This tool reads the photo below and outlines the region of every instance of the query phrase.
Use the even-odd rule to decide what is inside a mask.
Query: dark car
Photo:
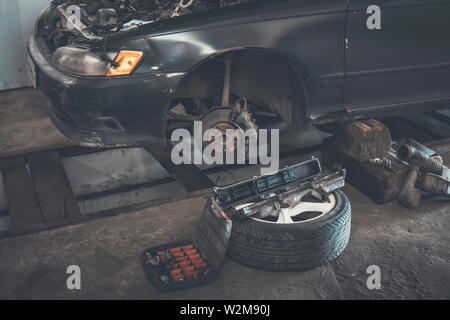
[[[28,49],[37,85],[49,99],[51,117],[59,129],[75,143],[90,146],[129,146],[163,140],[170,128],[187,125],[194,119],[202,119],[206,127],[251,127],[259,116],[280,118],[296,130],[310,123],[315,124],[383,116],[450,107],[450,0],[444,0],[220,0],[169,1],[121,0],[55,0],[39,17]],[[378,27],[370,28],[369,21],[377,13]],[[381,12],[367,10],[375,5]]]

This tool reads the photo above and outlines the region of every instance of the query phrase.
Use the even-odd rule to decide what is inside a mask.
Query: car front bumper
[[[29,54],[35,66],[36,81],[37,87],[48,97],[49,114],[56,127],[74,143],[85,146],[102,147],[136,146],[164,139],[167,110],[172,97],[173,88],[184,75],[180,73],[175,76],[161,73],[115,77],[85,77],[70,75],[62,72],[50,65],[51,53],[41,38],[33,36],[30,41],[28,48]]]

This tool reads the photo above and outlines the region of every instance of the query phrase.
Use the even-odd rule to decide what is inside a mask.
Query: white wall
[[[37,17],[43,8],[49,5],[52,0],[0,0],[0,48],[1,52],[0,67],[0,90],[13,89],[32,85],[26,70],[26,59],[25,50],[29,39],[34,29],[34,24]]]

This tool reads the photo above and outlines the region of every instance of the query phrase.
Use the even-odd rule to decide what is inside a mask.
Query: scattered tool
[[[174,11],[172,15],[172,17],[180,16],[180,11],[188,8],[193,4],[194,0],[180,0],[180,1]]]
[[[269,215],[272,215],[274,211],[278,211],[286,207],[295,207],[301,199],[300,195],[307,190],[313,190],[323,198],[321,199],[327,199],[329,194],[343,187],[345,183],[346,170],[344,169],[332,174],[309,181],[301,180],[296,183],[276,189],[272,190],[268,193],[260,195],[258,200],[250,198],[246,202],[254,203],[254,204],[240,208],[241,202],[234,204],[230,210],[232,211],[233,217],[239,220],[251,217],[263,218]]]
[[[392,170],[392,160],[385,158],[380,159],[380,158],[369,159],[369,164],[380,167],[385,169]]]
[[[437,155],[431,156],[427,155],[421,145],[416,142],[415,144],[404,144],[399,147],[397,154],[399,159],[403,160],[409,164],[409,171],[399,196],[399,201],[406,206],[410,208],[414,208],[418,207],[422,196],[422,191],[435,195],[450,197],[450,170],[444,165],[441,157]]]

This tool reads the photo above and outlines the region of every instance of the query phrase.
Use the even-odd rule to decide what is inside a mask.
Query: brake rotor
[[[215,141],[216,137],[212,132],[208,132],[209,129],[214,129],[219,130],[222,134],[222,142],[215,146],[214,150],[217,152],[234,152],[237,148],[239,141],[239,136],[236,130],[238,129],[242,129],[238,124],[231,120],[231,109],[227,108],[217,108],[209,112],[202,117],[203,127],[203,134],[206,134],[205,139],[206,143],[211,143]],[[230,129],[234,131],[231,134],[226,131]]]

